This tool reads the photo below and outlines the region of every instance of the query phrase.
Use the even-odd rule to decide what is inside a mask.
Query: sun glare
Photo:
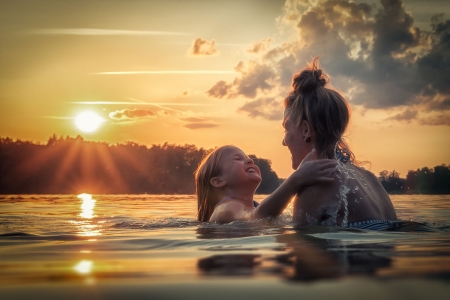
[[[87,274],[91,272],[92,265],[92,261],[87,260],[83,260],[79,262],[74,268],[78,273],[83,274]]]
[[[81,130],[85,132],[92,132],[98,129],[98,128],[103,121],[104,123],[104,119],[99,116],[95,113],[90,111],[80,113],[76,118],[75,121],[77,127]]]

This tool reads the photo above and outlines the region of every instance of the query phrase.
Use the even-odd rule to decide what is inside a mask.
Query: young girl
[[[195,173],[196,191],[198,202],[198,220],[203,222],[208,221],[222,223],[231,222],[235,220],[248,220],[280,215],[284,210],[293,196],[304,186],[322,182],[323,183],[335,181],[331,177],[337,165],[336,161],[327,159],[316,160],[316,153],[314,149],[309,153],[302,163],[284,182],[279,188],[258,205],[253,199],[254,193],[262,180],[260,170],[248,156],[239,148],[227,145],[216,149],[210,153],[203,159]]]

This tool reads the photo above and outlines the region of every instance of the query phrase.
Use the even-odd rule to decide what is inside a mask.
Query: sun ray
[[[107,173],[112,182],[111,181],[110,185],[114,185],[116,189],[115,193],[128,193],[129,190],[127,185],[123,179],[119,171],[113,158],[111,157],[110,152],[105,149],[106,145],[103,147],[95,147],[98,155],[97,155],[101,162],[102,167],[108,169],[109,172]]]
[[[66,178],[69,174],[73,172],[76,160],[76,156],[77,157],[80,151],[80,143],[70,143],[72,144],[65,145],[67,148],[66,154],[63,159],[58,168],[54,174],[52,182],[53,188],[57,189],[59,185],[63,182],[73,182],[73,180],[67,180]],[[75,191],[74,185],[71,190]]]
[[[58,150],[56,147],[48,149],[48,148],[43,151],[36,151],[37,153],[32,157],[28,157],[23,159],[22,161],[13,172],[15,178],[21,178],[23,184],[29,186],[36,183],[32,178],[36,178],[34,173],[39,171],[44,165],[58,165],[54,162],[51,162]],[[43,186],[40,188],[44,189],[47,188]],[[51,145],[46,147],[52,147]],[[39,192],[39,184],[38,187]]]
[[[95,174],[95,166],[94,162],[95,162],[94,156],[95,154],[93,148],[97,148],[91,143],[87,143],[85,142],[83,147],[80,152],[80,181],[80,188],[84,191],[95,191],[97,190]]]

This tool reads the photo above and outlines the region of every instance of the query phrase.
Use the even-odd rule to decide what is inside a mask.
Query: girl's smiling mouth
[[[258,173],[255,167],[251,167],[247,168],[246,172],[257,173]]]

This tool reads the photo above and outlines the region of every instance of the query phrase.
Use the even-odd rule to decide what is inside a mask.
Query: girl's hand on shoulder
[[[304,159],[301,163],[297,169],[292,175],[298,178],[300,184],[305,185],[312,185],[318,183],[331,182],[335,181],[333,176],[337,171],[337,163],[335,160],[327,159],[317,159],[317,154],[314,148]]]

